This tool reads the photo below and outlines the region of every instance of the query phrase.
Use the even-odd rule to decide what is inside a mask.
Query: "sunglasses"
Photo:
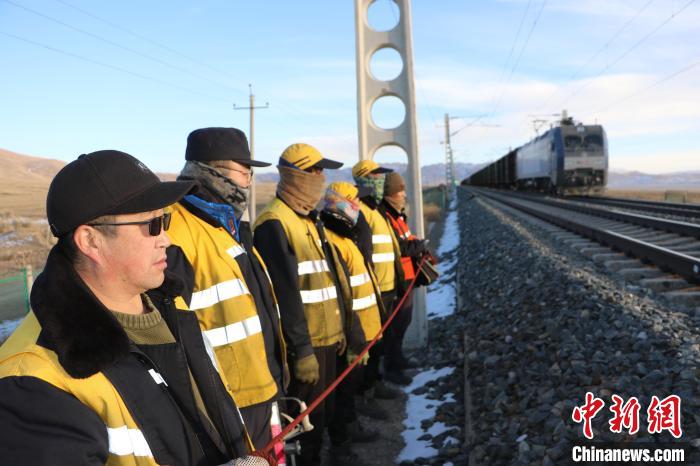
[[[148,231],[151,236],[159,236],[162,230],[168,231],[171,218],[171,213],[164,213],[162,216],[156,217],[149,220],[135,222],[113,223],[91,223],[86,225],[91,226],[113,226],[136,225],[148,225]]]
[[[254,172],[252,168],[247,171],[239,170],[237,169],[224,166],[214,166],[212,167],[220,170],[224,170],[237,172],[245,176],[249,179],[252,179]]]

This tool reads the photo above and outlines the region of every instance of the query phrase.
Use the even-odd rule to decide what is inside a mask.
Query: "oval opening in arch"
[[[372,121],[376,127],[387,130],[396,128],[402,124],[405,118],[406,110],[405,106],[402,100],[395,96],[383,96],[378,99],[372,104],[371,113]]]
[[[390,81],[399,76],[403,69],[403,60],[399,52],[395,49],[391,47],[383,47],[374,52],[370,60],[370,72],[375,79],[382,81]]]
[[[381,147],[375,151],[372,157],[380,166],[387,166],[404,175],[407,167],[408,160],[408,156],[404,149],[397,145],[393,144],[389,144]]]
[[[388,31],[394,28],[399,23],[400,13],[399,7],[394,0],[376,0],[369,5],[367,13],[367,22],[370,28],[374,29],[376,31]]]

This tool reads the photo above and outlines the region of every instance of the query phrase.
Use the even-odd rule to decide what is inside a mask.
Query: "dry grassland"
[[[700,190],[666,190],[660,189],[656,190],[630,189],[606,189],[605,196],[654,201],[683,202],[700,204]]]
[[[255,195],[256,199],[256,212],[259,214],[264,208],[275,196],[276,189],[277,183],[271,182],[257,182]]]
[[[27,156],[0,149],[0,277],[14,274],[26,265],[31,265],[36,269],[42,267],[47,253],[52,244],[52,240],[45,217],[45,201],[50,181],[65,163],[60,161]]]

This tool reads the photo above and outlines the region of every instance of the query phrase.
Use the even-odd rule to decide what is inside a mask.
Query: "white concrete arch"
[[[357,96],[358,120],[359,160],[371,158],[378,149],[387,145],[397,145],[406,152],[408,167],[406,180],[408,200],[412,213],[409,219],[410,228],[418,237],[424,237],[422,187],[417,140],[415,94],[413,71],[413,61],[410,0],[393,0],[398,8],[397,23],[391,28],[384,31],[375,30],[370,25],[368,19],[368,10],[375,0],[355,0],[356,50]],[[374,124],[371,113],[374,102],[384,96],[395,96],[403,102],[405,109],[405,116],[400,124],[390,129],[383,129]],[[402,69],[395,78],[385,81],[376,79],[370,68],[371,59],[375,52],[387,47],[397,51],[402,61]],[[407,342],[414,347],[424,346],[427,342],[427,322],[425,308],[425,290],[421,288],[416,290],[414,297],[414,318],[407,335]]]

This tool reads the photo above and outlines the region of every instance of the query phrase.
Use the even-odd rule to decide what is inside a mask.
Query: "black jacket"
[[[26,344],[45,348],[56,355],[60,368],[52,369],[52,374],[62,374],[68,387],[72,380],[88,378],[99,373],[105,376],[116,391],[144,436],[157,463],[173,465],[217,465],[248,453],[243,425],[237,408],[222,383],[207,354],[196,317],[192,314],[175,310],[171,297],[178,294],[175,283],[168,281],[164,287],[168,294],[159,310],[175,338],[177,343],[158,345],[134,345],[115,318],[89,290],[62,252],[55,246],[50,253],[44,271],[38,276],[31,293],[32,308],[41,329]],[[6,375],[0,379],[0,457],[3,464],[32,465],[104,465],[109,455],[110,441],[105,423],[96,412],[71,394],[42,379],[41,375]],[[211,422],[207,421],[197,409],[190,381],[190,373],[197,385]],[[151,370],[160,374],[167,384],[155,383]],[[103,409],[110,410],[116,407],[108,405]]]

